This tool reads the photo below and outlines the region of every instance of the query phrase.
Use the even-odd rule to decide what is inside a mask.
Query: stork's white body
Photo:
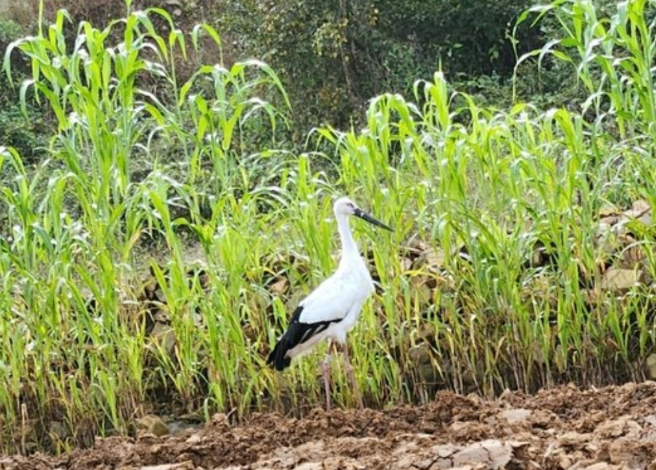
[[[283,370],[290,365],[292,358],[305,355],[323,340],[330,339],[332,350],[336,344],[342,346],[350,380],[355,389],[355,382],[350,365],[346,343],[346,335],[356,324],[365,301],[374,291],[374,284],[364,260],[361,256],[349,228],[348,216],[354,215],[383,228],[392,229],[361,210],[349,198],[341,198],[335,202],[334,211],[336,217],[342,248],[341,258],[337,270],[314,290],[311,294],[301,301],[287,329],[269,355],[267,362],[279,370]],[[327,359],[324,363],[324,378],[326,382],[326,393],[327,407],[330,407],[328,385],[329,373]]]
[[[288,357],[300,357],[309,352],[324,339],[330,339],[342,345],[346,343],[346,334],[356,325],[366,299],[374,292],[374,285],[370,274],[363,260],[359,255],[356,247],[354,257],[344,254],[336,272],[328,278],[315,290],[298,305],[304,307],[299,317],[300,322],[312,324],[321,321],[328,321],[337,320],[326,329],[288,351]]]

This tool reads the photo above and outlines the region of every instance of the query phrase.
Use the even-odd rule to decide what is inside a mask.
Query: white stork
[[[328,352],[322,364],[327,410],[331,408],[330,391],[330,354],[338,348],[342,350],[348,378],[362,408],[362,399],[357,387],[350,362],[346,337],[347,333],[356,323],[364,303],[374,291],[374,284],[364,260],[360,254],[349,227],[348,216],[354,215],[372,224],[393,231],[390,227],[377,220],[361,209],[346,196],[335,201],[333,209],[337,222],[342,248],[339,266],[335,272],[299,303],[288,327],[267,358],[267,363],[280,371],[290,366],[292,358],[307,354],[320,342],[325,339],[329,340]]]

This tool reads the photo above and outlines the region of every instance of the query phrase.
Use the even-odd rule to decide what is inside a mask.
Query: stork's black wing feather
[[[290,366],[291,362],[291,358],[286,356],[287,352],[298,345],[303,343],[326,329],[333,323],[341,320],[324,321],[312,323],[307,323],[299,322],[299,318],[304,306],[298,306],[286,331],[278,341],[274,348],[270,353],[267,359],[267,364],[271,365],[277,370],[281,371]]]

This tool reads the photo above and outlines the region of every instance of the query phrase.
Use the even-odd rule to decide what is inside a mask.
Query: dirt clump
[[[570,386],[541,391],[534,396],[507,392],[495,400],[485,400],[477,396],[461,396],[448,392],[439,392],[433,402],[420,406],[398,406],[383,410],[335,410],[328,412],[318,409],[300,418],[285,417],[274,413],[253,414],[245,423],[231,424],[225,415],[218,414],[202,429],[187,429],[174,434],[158,437],[146,430],[135,438],[111,437],[97,440],[93,448],[76,450],[64,455],[9,456],[0,458],[0,469],[25,470],[243,470],[276,469],[284,470],[391,469],[439,470],[444,469],[578,469],[599,470],[622,469],[656,469],[656,382],[647,382],[585,390]]]

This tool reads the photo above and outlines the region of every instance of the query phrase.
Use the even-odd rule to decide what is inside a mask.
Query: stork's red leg
[[[353,368],[350,362],[348,347],[348,343],[345,343],[342,348],[346,370],[351,386],[355,394],[361,409],[364,409],[363,400],[356,382],[354,377]]]
[[[335,350],[335,345],[333,341],[329,341],[328,352],[322,364],[322,368],[324,384],[325,389],[326,411],[330,411],[331,407],[331,378],[330,363],[332,354]]]
[[[330,390],[330,367],[329,362],[326,357],[322,364],[322,368],[325,391],[326,411],[330,411],[331,407]]]

